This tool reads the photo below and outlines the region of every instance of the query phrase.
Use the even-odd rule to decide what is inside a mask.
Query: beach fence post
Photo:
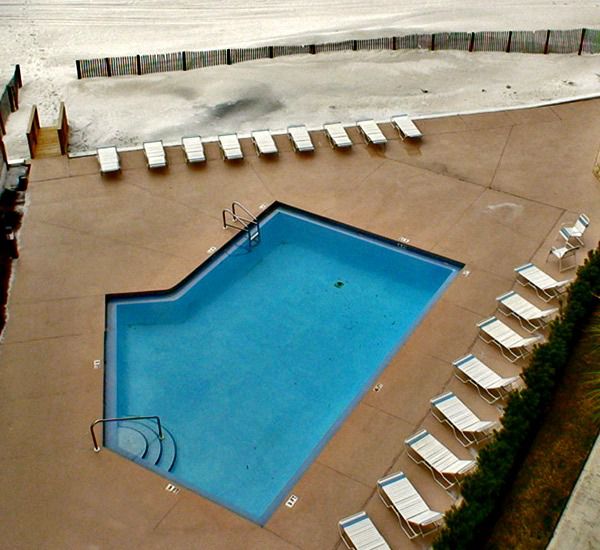
[[[431,36],[431,51],[434,51],[435,49],[435,33],[432,33]]]
[[[226,61],[227,65],[231,65],[232,63],[231,50],[228,48],[226,51]]]
[[[110,77],[112,76],[112,73],[110,59],[111,58],[107,57],[105,59],[105,63],[107,71],[107,76]]]
[[[22,87],[22,78],[21,73],[20,64],[16,64],[15,66],[14,79],[15,83],[19,89]]]
[[[137,75],[141,75],[142,74],[141,63],[141,57],[138,53],[136,56],[136,65]]]
[[[584,42],[585,38],[586,30],[585,28],[582,28],[581,35],[580,43],[578,53],[578,55],[581,55],[582,53]]]
[[[392,40],[392,50],[397,50],[398,48],[398,40],[396,36],[394,36]]]
[[[186,52],[184,51],[182,51],[182,58],[181,56],[182,62],[182,69],[183,71],[187,71],[187,65]]]
[[[81,71],[81,64],[80,60],[76,60],[76,64],[77,78],[80,79],[82,78]]]
[[[272,59],[274,58],[274,48],[273,46],[269,46],[268,49],[269,58]]]
[[[473,52],[474,47],[475,33],[476,32],[471,32],[471,34],[468,49],[469,52]]]
[[[316,53],[316,45],[313,44],[309,46],[309,53],[313,55],[317,54]]]
[[[546,35],[546,39],[544,49],[544,54],[548,54],[548,52],[550,36],[551,31],[549,30],[547,30]]]
[[[506,49],[506,53],[510,53],[511,49],[512,33],[514,32],[512,31],[513,30],[509,31],[508,39]]]

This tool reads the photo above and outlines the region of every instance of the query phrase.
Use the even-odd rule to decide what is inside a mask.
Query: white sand
[[[560,3],[538,0],[513,1],[385,0],[375,3],[353,0],[302,1],[298,0],[171,1],[139,0],[109,2],[0,0],[0,79],[9,75],[12,64],[21,63],[25,85],[21,91],[21,109],[11,116],[5,141],[11,159],[28,156],[24,132],[32,103],[39,105],[42,124],[53,124],[60,99],[66,103],[72,133],[71,150],[89,150],[103,144],[137,145],[148,138],[176,142],[185,134],[211,136],[223,132],[264,128],[281,129],[292,123],[304,123],[314,127],[331,120],[350,122],[365,116],[383,120],[400,111],[415,115],[506,107],[600,92],[600,56],[497,54],[416,51],[352,52],[290,57],[194,71],[107,79],[76,79],[74,59],[81,58],[274,43],[307,43],[418,32],[422,31],[600,28],[600,10],[597,2],[566,0]]]

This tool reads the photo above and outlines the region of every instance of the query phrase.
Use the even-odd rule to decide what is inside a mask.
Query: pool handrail
[[[122,421],[153,419],[157,421],[159,439],[163,441],[164,436],[161,422],[159,416],[153,415],[151,416],[133,416],[110,418],[104,418],[96,419],[90,426],[90,430],[93,442],[95,452],[99,452],[101,448],[98,444],[94,429],[97,424],[104,423]]]

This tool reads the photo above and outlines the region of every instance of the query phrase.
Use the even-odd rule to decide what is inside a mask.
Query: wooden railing
[[[40,130],[40,126],[38,113],[36,105],[33,105],[31,111],[27,128],[27,140],[30,154],[31,158],[35,158],[35,152],[38,140],[38,135]]]
[[[57,130],[61,153],[63,155],[67,154],[68,148],[69,131],[69,127],[64,102],[61,102],[59,109],[58,122]]]

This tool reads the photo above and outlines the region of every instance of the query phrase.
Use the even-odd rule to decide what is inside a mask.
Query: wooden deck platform
[[[61,149],[57,129],[53,126],[48,128],[39,128],[38,139],[35,151],[36,158],[45,158],[61,156]]]

